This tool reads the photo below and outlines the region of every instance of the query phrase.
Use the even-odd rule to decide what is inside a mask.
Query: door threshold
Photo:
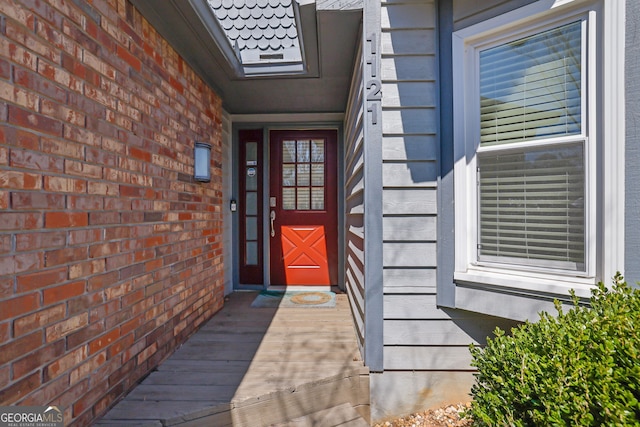
[[[332,291],[332,287],[329,285],[317,285],[319,286],[309,285],[289,286],[283,285],[272,285],[268,287],[268,291],[289,291],[324,292]]]

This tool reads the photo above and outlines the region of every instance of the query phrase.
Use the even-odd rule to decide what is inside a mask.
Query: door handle
[[[276,215],[276,213],[273,209],[270,214],[271,235],[272,238],[275,237],[274,221],[275,221]]]

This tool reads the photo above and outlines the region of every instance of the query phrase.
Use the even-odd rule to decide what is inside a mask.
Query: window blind
[[[480,154],[478,158],[479,200],[479,246],[478,251],[480,260],[496,260],[502,262],[555,267],[573,270],[583,270],[585,261],[585,216],[584,211],[585,181],[583,151],[583,145],[579,144],[505,154],[487,153]]]
[[[564,135],[578,134],[581,130],[581,22],[577,21],[551,30],[494,47],[480,52],[480,145],[484,146]]]
[[[577,142],[552,143],[553,137],[581,134],[581,25],[578,21],[480,52],[480,147],[477,158],[479,211],[478,260],[585,271],[585,184],[584,139],[576,138]],[[542,147],[519,147],[519,143],[543,138],[551,140]],[[482,149],[494,145],[492,151]]]

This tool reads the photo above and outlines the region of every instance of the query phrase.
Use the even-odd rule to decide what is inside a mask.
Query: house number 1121
[[[366,87],[367,93],[366,99],[368,104],[367,107],[367,111],[371,113],[371,125],[377,125],[378,121],[378,116],[379,104],[381,100],[381,89],[382,91],[381,81],[375,77],[377,77],[377,71],[378,56],[376,38],[376,34],[372,33],[367,39],[369,46],[369,56],[366,62],[370,67],[370,75],[371,79],[367,81]]]

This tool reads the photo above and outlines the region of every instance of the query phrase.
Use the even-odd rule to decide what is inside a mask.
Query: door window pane
[[[297,162],[309,162],[310,160],[310,141],[298,141],[297,144]]]
[[[296,166],[292,164],[282,164],[282,185],[286,187],[292,187],[296,185]]]
[[[308,164],[298,164],[297,167],[297,174],[298,172],[297,181],[297,185],[300,186],[309,186],[310,184],[310,165]]]
[[[310,192],[309,188],[298,188],[297,191],[297,209],[300,210],[309,210],[310,208]]]
[[[256,162],[258,154],[257,151],[258,144],[255,142],[249,142],[245,144],[246,155],[245,153],[247,163],[248,162]],[[254,164],[256,163],[251,163]]]
[[[324,141],[322,140],[314,140],[310,143],[312,144],[312,156],[311,161],[314,162],[324,162]]]
[[[257,265],[258,263],[258,249],[257,242],[253,241],[249,242],[246,242],[246,265]]]
[[[245,235],[246,233],[246,240],[257,240],[257,217],[247,217],[246,220]]]
[[[283,209],[288,210],[295,210],[296,208],[296,195],[295,188],[284,188],[282,189],[283,195],[283,199],[282,203]]]
[[[258,180],[256,168],[247,168],[246,179],[246,190],[251,191],[257,191],[257,180]]]
[[[311,209],[316,210],[324,210],[324,188],[312,188],[311,198],[312,200],[311,205]]]
[[[246,215],[257,215],[257,193],[255,192],[247,192],[246,195],[246,210],[245,208]]]
[[[311,180],[311,185],[316,186],[324,186],[324,164],[314,164],[312,165]]]
[[[288,210],[324,210],[325,160],[325,140],[314,140],[283,141],[282,187],[283,209]]]
[[[284,164],[285,163],[295,163],[296,156],[295,154],[296,146],[296,142],[294,141],[283,141],[282,154]]]

